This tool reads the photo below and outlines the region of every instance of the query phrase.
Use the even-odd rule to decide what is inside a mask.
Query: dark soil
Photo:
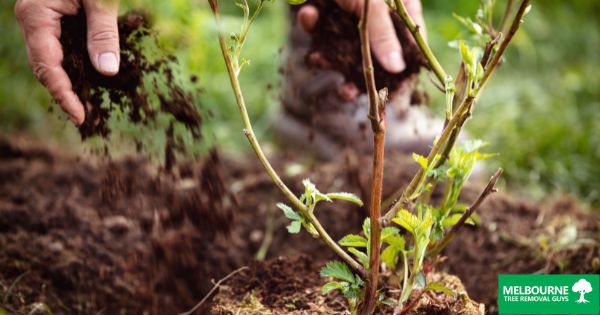
[[[195,140],[200,139],[202,116],[193,102],[192,93],[184,88],[176,78],[176,58],[159,49],[149,49],[158,46],[156,39],[146,16],[140,13],[132,13],[119,17],[118,24],[121,53],[119,74],[112,77],[103,76],[96,71],[91,64],[87,50],[87,32],[84,10],[77,15],[73,16],[64,16],[61,20],[62,31],[60,40],[64,50],[63,66],[73,84],[73,89],[85,106],[85,121],[79,128],[82,139],[97,135],[106,138],[111,135],[110,118],[118,112],[124,114],[129,123],[157,129],[160,114],[168,116],[171,126],[165,129],[167,140],[165,158],[168,170],[172,165],[175,152],[184,151],[182,141],[173,134],[173,124],[181,124]],[[147,83],[151,85],[151,89],[146,88]],[[104,104],[106,98],[108,104]]]
[[[201,299],[212,286],[211,279],[219,279],[241,266],[250,264],[250,269],[231,279],[236,285],[227,284],[217,298],[219,302],[231,297],[251,299],[280,313],[295,309],[304,311],[308,307],[328,307],[336,312],[346,306],[336,295],[321,297],[317,292],[324,279],[318,278],[318,270],[332,255],[325,246],[305,233],[290,236],[285,230],[286,220],[273,205],[283,199],[253,159],[221,161],[215,153],[203,160],[179,165],[168,175],[147,161],[138,159],[104,161],[94,157],[76,158],[62,155],[37,143],[2,139],[0,143],[0,297],[0,306],[14,314],[28,314],[36,303],[46,303],[55,314],[138,314],[173,314],[189,309]],[[513,200],[498,192],[480,208],[481,226],[462,230],[446,253],[449,259],[437,267],[459,276],[473,300],[485,303],[488,311],[495,313],[496,281],[498,273],[558,272],[569,273],[598,273],[599,263],[598,217],[589,214],[572,200],[566,199],[546,205],[537,205]],[[350,191],[366,195],[370,174],[361,171],[361,165],[370,165],[369,159],[348,154],[344,160],[323,164],[283,178],[295,192],[300,192],[302,178],[311,178],[322,191]],[[365,215],[364,210],[345,202],[320,206],[316,213],[335,239],[349,232],[357,232]],[[385,182],[385,195],[408,181],[416,168],[415,162],[401,155],[388,154]],[[267,237],[267,225],[274,228],[266,257],[310,255],[310,259],[304,258],[273,260],[263,264],[252,263],[253,258]],[[578,227],[577,239],[566,246],[556,246],[550,251],[543,251],[539,241],[543,237],[556,245],[569,221]],[[275,169],[282,170],[300,162],[293,156],[275,156]],[[475,199],[483,184],[465,188],[464,201],[469,202]],[[310,289],[303,294],[291,292],[302,287]],[[194,314],[207,314],[206,307]],[[445,314],[431,310],[429,314]]]
[[[221,315],[238,314],[242,315],[259,314],[350,314],[343,297],[339,292],[332,292],[327,295],[321,295],[321,288],[324,281],[315,271],[322,267],[322,263],[315,263],[314,259],[306,255],[294,257],[279,257],[263,262],[253,262],[247,270],[242,271],[223,283],[219,288],[219,293],[214,299],[210,314]],[[458,278],[442,273],[429,273],[428,280],[442,283],[456,292],[456,298],[431,292],[426,293],[420,296],[416,291],[408,301],[419,300],[411,314],[454,314],[479,315],[484,306],[470,300]],[[378,309],[378,314],[393,314],[393,308],[384,305]],[[398,293],[388,293],[392,297],[398,300]],[[387,282],[385,290],[392,289]]]
[[[358,28],[359,20],[355,14],[344,11],[334,1],[326,0],[309,0],[303,5],[313,5],[320,11],[319,19],[311,35],[312,47],[307,56],[307,64],[317,68],[335,69],[343,74],[347,81],[354,83],[362,93],[366,92],[364,77],[362,67],[362,59]],[[403,55],[407,68],[399,74],[393,74],[386,72],[374,56],[373,60],[376,84],[378,89],[386,87],[391,91],[397,90],[403,82],[417,74],[426,63],[410,33],[396,13],[390,12],[399,39],[403,46]],[[326,61],[314,63],[310,56],[315,52],[319,53]],[[293,10],[297,10],[300,6],[292,6]]]

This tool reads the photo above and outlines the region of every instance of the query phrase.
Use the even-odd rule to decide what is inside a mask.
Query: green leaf
[[[388,246],[383,250],[381,255],[381,259],[385,264],[388,268],[394,269],[396,266],[398,260],[397,257],[400,252],[400,249],[394,246]]]
[[[366,236],[370,235],[370,219],[367,217],[363,222],[363,223],[362,227],[364,235]]]
[[[428,169],[428,162],[427,158],[421,155],[414,153],[412,155],[413,160],[417,162],[424,170]]]
[[[355,279],[353,274],[350,269],[345,263],[338,261],[329,261],[320,271],[320,276],[325,277],[331,277],[345,281],[351,283],[355,283]]]
[[[288,232],[292,234],[296,234],[300,232],[301,228],[302,225],[300,221],[294,220],[296,221],[292,221],[287,227]]]
[[[471,153],[475,152],[484,147],[489,146],[489,143],[481,140],[479,139],[471,139],[473,140],[468,140],[459,145],[458,148],[464,152],[465,153]]]
[[[399,225],[404,228],[409,232],[414,235],[415,235],[416,231],[420,223],[418,217],[404,209],[403,209],[397,213],[396,217],[392,219],[393,222]]]
[[[457,294],[451,289],[439,282],[430,282],[425,288],[426,291],[432,291],[442,293],[453,297]]]
[[[415,276],[415,283],[416,287],[421,288],[425,288],[427,284],[426,282],[426,278],[423,272],[418,272]]]
[[[352,234],[350,234],[345,236],[340,240],[338,242],[340,245],[348,247],[366,247],[368,246],[367,241],[364,237],[358,235]]]
[[[398,228],[394,227],[386,227],[382,229],[381,236],[381,241],[385,243],[386,239],[394,235],[396,235],[400,233],[400,231]]]
[[[306,0],[287,0],[288,3],[292,5],[297,5],[302,4],[306,2]]]
[[[277,203],[277,205],[276,206],[281,209],[286,217],[292,220],[299,220],[301,219],[300,215],[285,204],[281,203]]]
[[[323,295],[325,295],[332,291],[337,289],[342,290],[345,288],[344,284],[339,282],[333,281],[332,281],[323,285],[323,286],[321,291]]]
[[[387,243],[389,245],[397,248],[403,250],[405,249],[405,241],[404,237],[398,234],[386,238],[385,243]]]
[[[350,247],[352,248],[348,248],[348,251],[356,256],[359,261],[363,266],[364,267],[368,269],[369,267],[369,259],[367,255],[363,252],[356,249],[356,248]]]
[[[330,193],[326,194],[326,196],[332,199],[337,199],[352,202],[360,206],[363,206],[364,204],[360,198],[354,194],[346,192],[333,192],[335,193]]]

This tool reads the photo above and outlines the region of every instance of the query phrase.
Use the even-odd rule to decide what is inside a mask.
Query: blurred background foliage
[[[508,52],[506,61],[488,86],[468,127],[472,136],[490,142],[490,150],[500,155],[489,163],[490,167],[503,166],[507,172],[508,188],[538,199],[550,193],[571,193],[596,206],[600,204],[600,82],[600,0],[532,0],[533,9]],[[122,11],[141,8],[149,13],[158,31],[160,43],[179,58],[183,77],[196,74],[204,91],[197,96],[204,112],[212,112],[204,127],[206,138],[203,146],[214,144],[231,153],[242,153],[249,149],[241,132],[241,126],[217,43],[212,16],[205,1],[193,0],[149,1],[145,0],[122,1]],[[0,133],[5,134],[26,134],[52,142],[60,142],[62,147],[79,147],[80,140],[76,130],[55,107],[46,92],[35,80],[28,66],[22,37],[13,16],[13,1],[1,1],[0,17],[3,33],[0,50]],[[243,55],[252,62],[242,70],[241,80],[259,139],[270,139],[270,122],[278,108],[280,77],[279,70],[289,22],[284,0],[270,3],[250,34]],[[465,16],[474,16],[478,6],[478,0],[433,1],[423,0],[430,44],[450,73],[456,73],[459,57],[458,51],[447,44],[461,36],[461,25],[452,17],[452,12]],[[239,25],[241,12],[232,1],[221,1],[225,26],[232,31]],[[429,92],[434,113],[443,113],[443,97],[430,83],[427,75],[421,77],[421,86]],[[496,0],[499,14],[506,1]]]

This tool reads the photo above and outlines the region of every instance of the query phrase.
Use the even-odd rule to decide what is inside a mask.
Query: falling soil
[[[320,296],[317,289],[326,281],[318,276],[318,270],[327,260],[335,258],[321,242],[304,233],[292,236],[285,231],[287,221],[273,205],[284,200],[254,159],[222,160],[215,153],[201,161],[179,164],[168,175],[144,159],[126,159],[109,162],[94,157],[76,158],[31,141],[0,139],[0,305],[13,314],[28,314],[37,303],[45,303],[56,314],[174,314],[192,308],[212,287],[211,279],[219,279],[243,265],[251,267],[230,280],[215,297],[217,304],[210,301],[194,314],[208,314],[208,307],[235,305],[232,297],[263,306],[273,313],[284,313],[292,308],[302,311],[310,307],[345,311],[346,303],[338,295]],[[590,214],[571,199],[540,205],[514,200],[498,192],[480,207],[481,225],[463,229],[444,254],[449,258],[436,268],[459,276],[471,298],[484,304],[489,313],[494,313],[498,273],[526,273],[538,271],[554,273],[597,273],[600,267],[598,217]],[[282,178],[296,194],[302,190],[302,178],[311,178],[322,191],[349,191],[368,196],[369,173],[360,171],[362,165],[370,165],[370,159],[348,155],[345,159],[307,168],[293,155],[273,156],[274,167],[279,170],[301,169]],[[316,214],[335,240],[347,233],[357,233],[366,214],[364,210],[347,202],[321,205]],[[418,166],[407,156],[387,154],[384,193],[389,196],[393,189],[406,184]],[[465,187],[464,202],[469,203],[475,199],[483,184]],[[253,263],[255,254],[266,244],[266,258],[282,256],[293,257]],[[556,245],[566,236],[568,243],[545,252],[540,245],[543,238]],[[432,305],[425,314],[449,314],[436,311],[429,300],[423,299],[423,305]],[[575,238],[568,231],[574,226],[577,230]],[[287,294],[304,286],[305,291]],[[110,189],[103,183],[117,183]],[[291,298],[277,299],[277,293]]]
[[[313,67],[323,69],[333,69],[343,74],[347,81],[354,83],[362,93],[366,92],[362,63],[362,58],[358,27],[359,20],[355,14],[344,11],[334,1],[326,0],[309,0],[303,5],[313,5],[319,10],[319,19],[311,33],[312,46],[306,56],[307,64]],[[421,67],[426,65],[425,61],[409,31],[396,13],[390,12],[398,38],[403,46],[403,57],[407,66],[405,70],[398,74],[392,74],[384,70],[377,58],[373,57],[373,62],[376,84],[378,89],[386,87],[391,91],[397,90],[403,82],[412,77],[419,72]],[[297,11],[300,6],[292,6],[293,10]],[[314,58],[316,53],[323,58]]]
[[[168,170],[173,166],[175,153],[185,151],[181,139],[173,134],[173,124],[182,124],[194,140],[200,140],[202,116],[193,102],[192,93],[184,88],[177,78],[176,58],[159,49],[149,49],[157,46],[156,36],[151,29],[147,17],[140,13],[131,13],[120,17],[118,21],[120,52],[120,69],[117,75],[110,77],[98,73],[90,61],[87,49],[87,34],[85,14],[83,10],[74,16],[64,16],[61,20],[62,31],[60,40],[64,51],[63,66],[73,84],[73,89],[85,106],[85,122],[78,128],[82,139],[97,135],[108,139],[112,131],[108,120],[119,113],[123,114],[128,123],[151,128],[159,128],[160,115],[167,115],[170,125],[164,128],[167,141],[165,148],[165,158]]]

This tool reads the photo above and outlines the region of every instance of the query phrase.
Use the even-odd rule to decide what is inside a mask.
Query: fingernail
[[[393,73],[398,73],[403,71],[406,67],[406,65],[399,51],[394,51],[390,53],[389,53],[385,59],[385,68],[389,71]]]
[[[101,72],[109,74],[115,74],[118,72],[119,68],[119,63],[115,54],[111,52],[104,52],[106,53],[101,53],[98,58],[98,64]]]

